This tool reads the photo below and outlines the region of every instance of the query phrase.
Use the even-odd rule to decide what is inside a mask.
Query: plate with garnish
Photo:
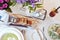
[[[44,27],[44,33],[47,38],[47,40],[60,40],[60,21],[55,21],[51,22],[48,22]]]

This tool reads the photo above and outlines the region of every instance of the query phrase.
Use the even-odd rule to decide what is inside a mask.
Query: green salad
[[[48,29],[48,33],[50,37],[54,40],[60,40],[60,24],[55,24],[51,25]]]

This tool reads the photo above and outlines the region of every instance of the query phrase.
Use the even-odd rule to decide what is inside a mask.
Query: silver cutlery
[[[43,35],[45,40],[47,40],[46,35],[45,37],[44,30],[45,30],[43,26]]]

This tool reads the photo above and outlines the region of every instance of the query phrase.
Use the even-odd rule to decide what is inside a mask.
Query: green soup
[[[1,39],[2,40],[18,40],[18,38],[15,34],[11,33],[7,33],[3,35]]]

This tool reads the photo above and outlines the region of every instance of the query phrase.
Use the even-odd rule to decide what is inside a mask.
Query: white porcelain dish
[[[25,31],[23,32],[24,36],[24,39],[27,40],[43,40],[43,35],[41,31],[37,32],[38,31],[30,27],[26,28],[18,27],[18,29]]]
[[[0,40],[24,40],[23,34],[17,29],[9,26],[4,25],[0,25]]]

